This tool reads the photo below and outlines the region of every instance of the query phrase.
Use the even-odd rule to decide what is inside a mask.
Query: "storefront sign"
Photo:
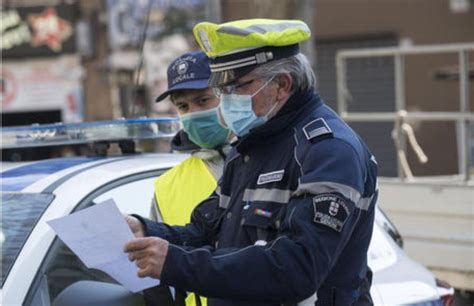
[[[148,27],[146,37],[151,40],[166,31],[166,15],[170,9],[178,9],[182,11],[188,11],[190,16],[196,17],[198,12],[203,11],[205,0],[149,0],[144,1],[128,0],[107,0],[109,43],[112,49],[119,49],[126,46],[138,46],[141,40],[148,12],[149,1],[151,1],[151,7]],[[192,19],[184,18],[184,20],[177,20],[183,24],[194,24]]]
[[[66,122],[77,122],[83,120],[83,108],[82,85],[83,71],[80,64],[80,60],[78,56],[63,56],[56,59],[47,60],[17,61],[4,62],[0,71],[0,101],[2,113],[23,112],[60,110],[62,114],[62,119]]]
[[[75,52],[75,15],[74,5],[63,5],[44,7],[30,7],[4,8],[1,12],[1,23],[0,27],[2,38],[0,45],[3,58],[39,56],[50,56],[62,53],[68,53]]]

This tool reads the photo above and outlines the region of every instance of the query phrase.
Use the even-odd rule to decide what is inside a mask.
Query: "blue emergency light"
[[[121,119],[109,121],[100,121],[69,124],[60,123],[54,124],[35,124],[30,126],[8,127],[0,129],[1,141],[0,149],[6,149],[47,146],[82,144],[102,142],[111,142],[166,138],[172,137],[178,132],[181,127],[179,119],[172,117],[163,117],[159,118]]]

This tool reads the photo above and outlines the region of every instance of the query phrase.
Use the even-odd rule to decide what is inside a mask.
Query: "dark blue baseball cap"
[[[168,85],[168,89],[156,98],[155,102],[159,102],[163,100],[171,93],[178,90],[195,89],[204,89],[208,87],[208,82],[210,75],[209,60],[205,53],[200,51],[198,52],[191,52],[184,54],[173,61],[168,67],[167,73]]]

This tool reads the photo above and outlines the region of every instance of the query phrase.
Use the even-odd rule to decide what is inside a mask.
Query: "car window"
[[[2,216],[0,219],[0,246],[2,250],[2,271],[1,288],[11,268],[32,230],[43,213],[54,198],[52,194],[14,193],[1,193],[1,208]]]
[[[153,198],[154,182],[156,178],[149,178],[129,183],[112,189],[100,195],[93,200],[96,203],[100,203],[109,199],[113,199],[122,213],[129,214],[137,214],[145,217],[149,216],[152,198]]]
[[[113,283],[117,283],[113,279],[101,271],[87,268],[65,244],[60,239],[56,239],[43,262],[39,272],[35,278],[34,284],[28,295],[25,305],[50,305],[62,290],[76,282],[82,280],[92,280]],[[152,174],[146,174],[138,177],[128,178],[101,188],[79,204],[77,210],[83,209],[110,199],[114,200],[121,212],[126,214],[135,213],[142,215],[146,217],[149,215],[154,191],[154,181],[162,172],[157,172]],[[47,302],[45,302],[44,296],[48,297]]]

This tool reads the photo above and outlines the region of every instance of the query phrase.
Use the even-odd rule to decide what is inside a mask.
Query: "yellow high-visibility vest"
[[[211,173],[202,159],[192,156],[173,168],[169,170],[156,179],[155,184],[155,196],[159,211],[164,223],[171,225],[184,225],[190,222],[191,213],[197,205],[210,196],[217,186],[217,180]],[[189,294],[186,299],[186,306],[196,306],[195,294]],[[201,298],[201,304],[205,306],[207,304],[205,298]]]

